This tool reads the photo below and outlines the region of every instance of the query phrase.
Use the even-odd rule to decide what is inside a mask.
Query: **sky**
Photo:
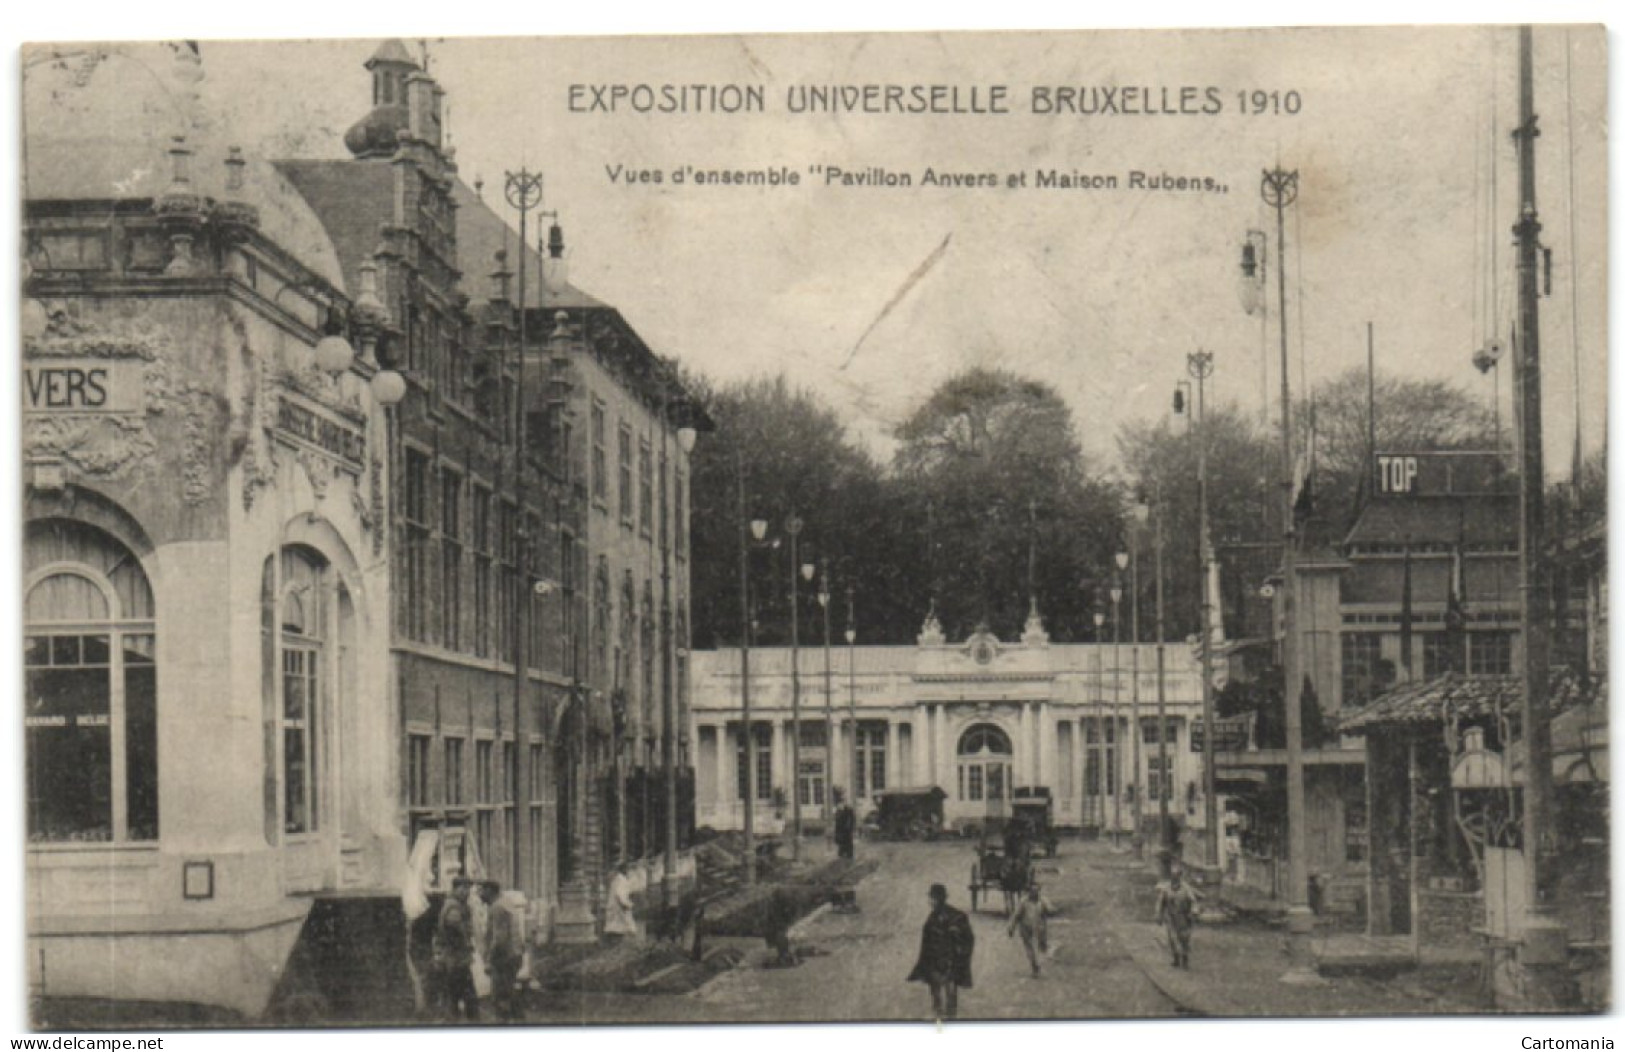
[[[971,361],[1001,362],[1053,381],[1075,405],[1088,449],[1108,458],[1117,421],[1163,414],[1184,353],[1199,346],[1218,354],[1217,392],[1256,405],[1260,321],[1238,310],[1234,261],[1243,231],[1261,224],[1257,172],[1276,162],[1302,170],[1301,258],[1311,377],[1363,363],[1365,320],[1375,321],[1381,367],[1452,380],[1483,396],[1488,386],[1466,363],[1485,326],[1475,321],[1482,174],[1474,176],[1494,70],[1502,204],[1494,225],[1503,273],[1510,244],[1512,41],[1502,39],[1491,63],[1487,30],[1452,30],[1406,45],[1335,35],[1155,38],[1155,45],[1049,34],[1037,45],[915,41],[749,43],[767,73],[746,62],[728,75],[786,82],[843,76],[922,81],[946,71],[962,83],[994,76],[1015,86],[1110,76],[1118,83],[1294,83],[1306,101],[1297,120],[1144,123],[1005,118],[1000,129],[961,119],[719,120],[569,116],[563,87],[573,80],[661,81],[694,62],[720,81],[723,62],[740,62],[738,44],[686,40],[680,48],[631,39],[431,44],[436,72],[451,94],[453,131],[465,177],[497,185],[503,169],[541,167],[570,232],[575,282],[618,305],[654,345],[723,378],[782,368],[846,408],[855,429],[872,441],[942,378]],[[180,0],[159,6],[79,2],[23,5],[6,20],[9,40],[351,36],[344,44],[230,48],[205,41],[208,92],[225,96],[245,130],[268,140],[304,133],[310,155],[343,156],[338,136],[369,104],[362,63],[382,33],[632,33],[957,25],[1289,23],[1461,19],[1462,7],[1420,0],[1363,0],[1359,3],[1056,5],[1025,0],[948,7],[847,0],[802,4],[728,3],[463,5],[397,0],[386,6],[291,0],[259,5]],[[819,161],[901,166],[969,160],[986,165],[1183,166],[1219,171],[1233,186],[1225,199],[1140,200],[1129,197],[761,196],[728,200],[610,188],[604,163]],[[1549,467],[1561,478],[1572,436],[1573,346],[1564,336],[1570,306],[1563,42],[1538,36],[1542,219],[1554,256],[1554,295],[1544,301]],[[1600,444],[1606,398],[1603,279],[1605,223],[1599,40],[1572,41],[1578,138],[1576,160],[1578,256],[1589,277],[1580,306],[1587,448]],[[1222,1033],[1128,1023],[1090,1023],[1090,1040],[1167,1047],[1195,1037],[1225,1049],[1304,1037],[1325,1049],[1493,1040],[1508,1046],[1530,1031],[1525,1020],[1432,1020],[1237,1023]],[[1014,1037],[1026,1045],[1076,1043],[1076,1027],[1027,1027],[1016,1031],[842,1028],[841,1041],[901,1044]],[[1487,20],[1605,20],[1614,4],[1557,0],[1533,6],[1486,0],[1464,13]],[[25,1025],[21,953],[0,956],[0,1020]],[[854,344],[905,280],[951,234],[948,249],[842,370]],[[662,1034],[677,1046],[760,1045],[760,1029]],[[778,1027],[769,1038],[782,1048],[827,1046],[828,1030]],[[1596,1019],[1542,1021],[1543,1036],[1598,1037]],[[20,464],[16,424],[0,430],[0,467]],[[561,1047],[602,1043],[601,1033],[554,1031],[547,1038]],[[0,546],[19,551],[19,517],[0,517]],[[3,811],[0,840],[21,845],[20,816]],[[0,593],[20,595],[13,561],[0,560]],[[401,1046],[443,1044],[441,1034],[395,1032]],[[17,106],[0,107],[7,143],[19,142]],[[11,865],[0,886],[20,901],[22,866]],[[328,1048],[349,1036],[309,1033],[301,1039]],[[16,148],[0,158],[16,186]],[[0,277],[14,278],[15,257],[0,257]],[[21,766],[21,738],[12,736],[12,769]],[[252,1037],[208,1034],[211,1046]],[[0,612],[14,640],[16,608]]]
[[[1505,346],[1515,309],[1511,227],[1516,213],[1516,31],[1504,27],[716,37],[429,39],[431,71],[447,92],[450,132],[462,177],[498,202],[503,173],[525,165],[544,173],[546,202],[566,227],[571,282],[618,307],[653,347],[721,380],[782,371],[837,406],[854,434],[885,457],[891,430],[944,378],[973,365],[1004,367],[1052,383],[1072,405],[1087,454],[1109,467],[1120,423],[1165,413],[1188,351],[1214,351],[1213,397],[1260,409],[1265,385],[1278,400],[1279,342],[1272,277],[1268,317],[1243,311],[1238,247],[1250,228],[1267,231],[1267,270],[1276,260],[1274,217],[1258,193],[1264,167],[1298,170],[1300,199],[1285,217],[1289,353],[1295,391],[1364,363],[1369,320],[1379,369],[1451,381],[1488,402],[1496,384],[1470,367],[1471,353],[1497,332]],[[1599,31],[1549,29],[1536,33],[1537,198],[1553,263],[1552,297],[1542,301],[1547,448],[1554,478],[1567,472],[1575,415],[1575,306],[1580,340],[1580,421],[1587,451],[1603,442],[1605,345],[1604,39]],[[247,144],[310,156],[343,156],[342,132],[370,107],[370,82],[362,67],[376,40],[203,45],[204,90]],[[1008,114],[792,114],[786,104],[792,84],[1005,85]],[[571,84],[757,84],[766,102],[761,113],[572,113]],[[1224,109],[1218,116],[1030,113],[1034,86],[1144,87],[1158,100],[1164,90],[1216,88]],[[799,188],[672,186],[669,170],[684,163],[700,168],[790,168],[803,176]],[[912,188],[826,187],[807,169],[818,164],[913,173]],[[1028,189],[974,189],[919,186],[923,169],[1028,174]],[[1036,189],[1037,168],[1118,175],[1118,190]],[[1214,178],[1224,194],[1128,189],[1133,172]],[[1241,114],[1240,91],[1295,92],[1298,113]],[[608,177],[611,166],[662,171],[662,185],[625,185]],[[1511,358],[1500,391],[1510,421]]]
[[[943,379],[970,366],[1002,367],[1052,383],[1072,406],[1087,456],[1110,470],[1119,424],[1165,414],[1188,351],[1215,352],[1210,397],[1258,411],[1280,396],[1275,217],[1258,192],[1264,167],[1299,171],[1299,200],[1285,215],[1289,354],[1294,392],[1365,363],[1368,321],[1380,370],[1452,381],[1488,403],[1496,385],[1471,367],[1471,353],[1497,332],[1505,346],[1516,306],[1511,229],[1516,211],[1516,32],[1510,28],[1353,29],[410,39],[446,92],[449,130],[461,176],[500,206],[503,172],[526,166],[544,173],[546,202],[565,226],[571,282],[618,307],[654,348],[723,381],[781,370],[837,407],[854,435],[886,458],[892,429]],[[1606,266],[1603,34],[1551,28],[1535,35],[1539,207],[1553,261],[1552,297],[1542,300],[1547,453],[1553,477],[1566,476],[1573,439],[1578,334],[1579,410],[1586,450],[1604,441]],[[344,156],[343,132],[370,109],[370,78],[362,67],[377,39],[317,42],[202,43],[203,96],[243,146],[275,156]],[[1005,114],[789,113],[787,88],[812,84],[915,84],[1007,89]],[[759,113],[571,112],[571,85],[757,85],[766,103]],[[1218,115],[1032,113],[1033,88],[1143,88],[1153,100],[1194,87],[1196,105],[1222,105]],[[672,168],[796,170],[799,187],[672,186]],[[1251,228],[1266,232],[1267,312],[1246,314],[1240,294],[1239,247]],[[911,188],[825,186],[810,165],[911,173]],[[1037,189],[1038,169],[1116,176],[1116,190]],[[1214,180],[1225,192],[1147,190],[1129,186],[1130,172]],[[921,186],[925,168],[996,174],[998,189]],[[660,186],[612,180],[613,167],[662,172]],[[1238,93],[1263,92],[1264,114],[1243,113]],[[1499,390],[1510,422],[1511,355]],[[1027,188],[1004,188],[1010,173],[1026,173]]]

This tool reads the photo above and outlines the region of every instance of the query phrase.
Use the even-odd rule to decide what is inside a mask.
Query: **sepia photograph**
[[[20,333],[15,766],[19,1025],[43,1032],[1019,1021],[1605,1016],[1613,1007],[1608,658],[1608,38],[1602,25],[1444,26],[30,41],[19,49]]]

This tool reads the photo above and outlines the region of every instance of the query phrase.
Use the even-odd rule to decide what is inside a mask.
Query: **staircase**
[[[598,920],[594,907],[602,881],[603,836],[602,807],[597,794],[590,794],[588,801],[575,874],[560,886],[558,911],[553,924],[553,942],[565,944],[595,943],[598,938]]]

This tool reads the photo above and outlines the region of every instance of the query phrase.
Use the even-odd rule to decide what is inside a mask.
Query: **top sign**
[[[1496,453],[1475,451],[1432,451],[1428,452],[1380,452],[1376,454],[1374,466],[1378,494],[1387,497],[1487,494],[1497,492],[1503,474]]]

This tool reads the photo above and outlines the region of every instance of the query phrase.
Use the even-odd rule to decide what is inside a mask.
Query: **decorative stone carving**
[[[935,613],[933,601],[924,621],[920,632],[917,637],[917,644],[922,647],[946,645],[946,638],[941,625]]]
[[[110,333],[95,323],[66,309],[51,312],[45,333],[24,342],[24,362],[49,364],[52,359],[98,360],[139,362],[142,373],[140,405],[127,412],[90,412],[58,411],[25,413],[22,431],[24,461],[55,461],[83,477],[105,481],[124,479],[145,465],[157,451],[158,443],[148,427],[149,418],[162,415],[178,402],[171,390],[167,362],[160,353],[163,343],[151,330],[135,323],[119,333]]]
[[[1035,597],[1030,602],[1030,609],[1025,623],[1021,641],[1025,646],[1036,647],[1047,646],[1050,640],[1037,607]]]

